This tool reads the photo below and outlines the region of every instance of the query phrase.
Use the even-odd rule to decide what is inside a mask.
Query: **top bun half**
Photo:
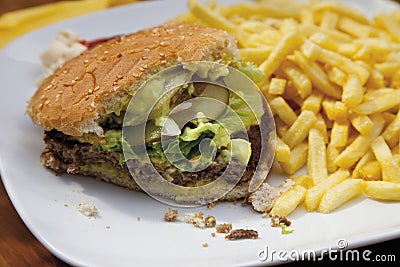
[[[99,124],[102,118],[108,114],[113,113],[119,114],[126,106],[132,96],[143,81],[151,75],[167,67],[185,62],[204,61],[215,61],[221,59],[227,61],[236,59],[236,42],[227,32],[213,28],[206,27],[193,24],[174,24],[162,25],[112,39],[93,48],[66,62],[61,66],[50,76],[45,79],[28,102],[27,111],[33,122],[41,126],[47,131],[55,129],[68,135],[77,136],[92,132],[102,136],[103,130]]]

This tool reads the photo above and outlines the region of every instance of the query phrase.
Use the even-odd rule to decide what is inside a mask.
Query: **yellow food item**
[[[348,4],[332,1],[319,1],[299,2],[292,0],[258,0],[223,6],[214,1],[204,3],[197,0],[189,0],[189,11],[176,19],[181,20],[190,17],[191,22],[222,28],[233,34],[238,40],[240,52],[244,60],[254,62],[265,74],[265,79],[258,84],[270,105],[276,121],[278,139],[276,159],[283,172],[298,180],[297,186],[279,198],[274,212],[288,215],[303,201],[302,188],[307,189],[304,200],[307,210],[328,213],[364,192],[367,197],[400,201],[400,149],[400,56],[400,27],[399,10],[388,13],[379,13],[372,20]],[[296,174],[305,167],[309,170],[307,174]]]

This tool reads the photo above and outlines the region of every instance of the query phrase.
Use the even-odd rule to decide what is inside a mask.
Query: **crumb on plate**
[[[232,224],[230,223],[222,223],[224,224],[219,224],[216,228],[216,232],[219,233],[229,233],[232,229]]]
[[[91,205],[87,203],[79,203],[77,208],[79,212],[86,216],[90,218],[91,217],[96,217],[98,214],[99,213],[97,208],[93,205]]]
[[[225,235],[225,239],[229,240],[246,239],[257,239],[258,237],[258,232],[254,230],[248,229],[234,229],[236,230],[232,230],[226,237]]]
[[[173,210],[169,208],[168,209],[164,216],[164,220],[169,222],[174,221],[178,218],[178,210]]]

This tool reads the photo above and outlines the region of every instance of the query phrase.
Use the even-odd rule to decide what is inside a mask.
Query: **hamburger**
[[[186,23],[170,23],[115,37],[86,50],[79,55],[65,62],[43,81],[28,102],[27,112],[34,123],[44,128],[44,148],[40,155],[41,163],[58,174],[67,173],[88,176],[129,189],[143,191],[143,186],[138,184],[137,178],[146,181],[153,169],[170,183],[182,187],[194,188],[209,184],[225,173],[232,185],[229,191],[221,195],[218,200],[231,201],[247,197],[249,193],[249,185],[259,167],[258,181],[265,178],[272,163],[273,155],[272,143],[262,139],[261,122],[267,121],[264,126],[271,138],[274,132],[270,120],[261,120],[262,117],[270,116],[260,94],[256,98],[257,105],[256,112],[238,95],[221,86],[207,83],[199,73],[210,72],[212,67],[194,67],[189,63],[202,62],[211,62],[218,63],[218,74],[213,80],[224,80],[224,66],[240,71],[256,82],[262,78],[261,72],[252,64],[241,62],[238,56],[236,42],[227,32],[218,29]],[[162,145],[162,130],[166,128],[166,115],[186,101],[201,97],[208,97],[224,104],[239,114],[245,129],[246,138],[242,138],[243,132],[233,131],[229,134],[236,139],[235,152],[217,130],[217,122],[212,119],[208,120],[203,112],[197,112],[196,116],[181,125],[179,131],[180,137],[168,144],[175,144],[191,166],[198,166],[200,151],[199,144],[205,139],[213,140],[214,157],[208,160],[207,164],[190,172],[168,159],[167,148]],[[152,76],[177,65],[199,79],[198,83],[179,85],[170,93],[162,95],[151,86]],[[140,106],[146,105],[148,100],[142,96],[151,96],[158,101],[147,118],[142,117]],[[227,108],[210,108],[206,104],[204,112],[210,109],[217,119],[227,112]],[[145,132],[125,138],[123,132],[133,133],[138,125],[144,125]],[[143,145],[147,154],[145,158],[139,157],[135,151],[135,146]],[[164,85],[170,80],[176,79],[177,74],[165,72],[162,80]],[[268,147],[271,153],[262,153],[262,146]],[[132,98],[142,95],[136,103],[132,105]],[[164,196],[162,187],[158,193]]]

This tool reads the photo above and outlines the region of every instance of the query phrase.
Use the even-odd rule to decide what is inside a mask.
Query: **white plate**
[[[157,266],[217,266],[278,264],[283,262],[276,255],[265,262],[258,261],[258,253],[267,246],[270,252],[281,251],[289,253],[313,250],[318,253],[327,248],[335,248],[339,239],[347,240],[348,249],[400,237],[400,203],[386,203],[360,198],[329,214],[307,213],[302,207],[289,216],[295,233],[283,236],[278,229],[269,227],[269,221],[247,207],[225,203],[208,210],[206,207],[188,210],[180,209],[181,213],[201,210],[206,214],[214,215],[219,222],[232,222],[235,228],[250,228],[258,230],[260,238],[256,240],[226,241],[223,235],[211,236],[212,229],[199,229],[187,224],[163,222],[163,215],[169,207],[142,193],[130,191],[92,179],[66,175],[59,177],[40,166],[39,155],[42,148],[42,129],[34,125],[24,113],[26,102],[35,90],[35,82],[40,72],[39,56],[58,31],[67,28],[75,30],[84,38],[89,39],[130,32],[161,23],[186,9],[186,1],[168,1],[140,3],[112,9],[56,24],[30,33],[18,39],[4,49],[0,55],[0,78],[1,82],[0,105],[1,136],[0,143],[1,175],[7,191],[17,211],[29,229],[52,253],[70,264],[81,266],[129,266],[136,265]],[[371,12],[389,11],[395,8],[395,4],[377,0],[373,1],[353,0],[346,2],[359,8],[371,17]],[[77,211],[76,207],[82,201],[96,206],[101,214],[95,219],[89,219]],[[201,247],[203,243],[208,243],[208,248]]]

